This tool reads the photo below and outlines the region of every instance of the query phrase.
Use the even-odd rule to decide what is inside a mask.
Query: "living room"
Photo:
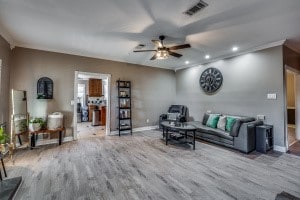
[[[105,198],[112,199],[123,199],[117,192],[126,190],[125,199],[153,198],[158,199],[171,198],[210,199],[214,198],[227,199],[259,199],[274,199],[277,193],[285,191],[299,197],[299,171],[291,172],[292,168],[299,169],[299,157],[284,153],[288,150],[287,135],[285,84],[285,64],[298,73],[300,62],[288,62],[286,51],[287,47],[297,54],[300,32],[294,22],[300,19],[297,12],[300,5],[294,0],[284,4],[277,0],[274,7],[267,9],[268,4],[255,1],[249,3],[230,1],[238,4],[231,9],[220,9],[226,3],[207,1],[208,7],[194,16],[188,18],[181,13],[198,1],[183,2],[177,1],[173,7],[181,11],[180,25],[175,25],[169,22],[164,23],[164,16],[167,20],[176,14],[162,15],[166,3],[141,1],[135,4],[131,1],[132,8],[121,3],[117,6],[105,1],[105,6],[111,9],[117,9],[123,18],[130,9],[143,8],[144,13],[128,14],[127,19],[143,15],[145,26],[138,19],[135,30],[128,29],[133,26],[116,17],[100,23],[104,28],[93,29],[99,36],[92,35],[82,36],[76,24],[69,22],[77,20],[86,25],[86,29],[92,28],[86,24],[89,20],[87,10],[84,19],[74,14],[80,11],[78,1],[71,7],[75,10],[59,10],[61,4],[53,5],[49,2],[34,6],[35,13],[42,12],[45,16],[39,18],[28,13],[30,9],[25,5],[0,1],[1,21],[0,55],[1,63],[1,104],[2,122],[10,123],[10,89],[23,90],[27,92],[27,110],[31,116],[40,116],[43,112],[45,117],[50,113],[59,111],[64,114],[65,137],[73,137],[74,104],[74,78],[77,71],[111,75],[109,121],[110,132],[101,143],[86,139],[78,143],[79,147],[90,146],[85,152],[76,152],[83,157],[92,155],[104,162],[105,168],[111,165],[118,169],[118,164],[109,162],[111,156],[115,156],[131,168],[129,175],[136,176],[131,170],[136,169],[147,177],[151,176],[151,170],[144,164],[161,166],[152,173],[159,174],[158,178],[144,182],[140,185],[133,179],[135,190],[130,182],[127,191],[125,182],[118,190],[116,179],[110,174],[114,171],[102,171],[106,181],[95,179],[95,184],[85,180],[78,185],[91,184],[96,192],[98,185],[106,184],[107,191],[99,186],[98,195],[85,196],[94,199]],[[221,185],[214,196],[211,191],[218,185],[213,181],[217,176],[210,179],[204,175],[204,179],[213,186],[205,188],[202,196],[196,192],[194,197],[188,195],[194,192],[194,184],[190,189],[180,185],[175,173],[164,175],[163,171],[168,169],[159,164],[153,153],[170,165],[166,160],[174,158],[175,154],[184,156],[183,160],[173,160],[182,163],[189,162],[188,157],[192,150],[170,145],[165,147],[161,141],[161,131],[157,130],[160,115],[166,112],[171,104],[187,105],[189,112],[189,121],[202,121],[203,114],[208,112],[257,117],[262,118],[265,124],[273,125],[274,141],[274,152],[269,155],[253,153],[244,155],[220,146],[197,140],[196,153],[192,155],[191,165],[197,165],[197,157],[208,159],[211,163],[202,163],[198,169],[204,173],[205,166],[220,164],[217,157],[202,154],[212,152],[228,157],[228,161],[224,161],[223,168],[232,159],[240,160],[233,167],[246,169],[247,163],[256,169],[254,181],[260,185],[265,182],[258,179],[271,164],[282,162],[279,174],[288,177],[282,182],[275,178],[269,178],[279,185],[272,187],[268,185],[258,195],[242,187]],[[18,150],[14,156],[15,166],[10,161],[6,162],[9,176],[14,175],[23,176],[23,183],[15,199],[23,199],[28,191],[31,198],[42,198],[44,193],[49,198],[68,199],[72,189],[68,189],[66,193],[54,188],[48,193],[43,190],[34,194],[34,189],[30,189],[29,174],[35,168],[26,161],[26,157],[35,161],[41,159],[50,174],[59,172],[51,172],[49,163],[43,155],[49,150],[54,155],[76,148],[76,141],[63,143],[61,147],[52,145],[31,150]],[[131,144],[127,135],[116,139],[118,103],[117,79],[132,81],[132,106],[133,140],[148,147],[140,150],[143,155],[151,158],[152,164],[139,155],[137,144]],[[140,44],[146,45],[141,50],[154,49],[151,41],[163,34],[167,36],[164,41],[165,46],[171,46],[189,43],[192,48],[175,51],[183,55],[179,58],[172,57],[165,60],[150,60],[152,53],[133,53]],[[220,69],[224,81],[216,93],[208,95],[199,85],[199,79],[203,71],[209,67]],[[43,101],[36,98],[36,82],[44,76],[52,78],[54,85],[53,100]],[[72,34],[63,37],[55,33],[65,22],[58,23],[58,19],[47,11],[50,5],[60,15],[65,12],[73,14],[63,19],[70,23],[67,32],[73,29],[79,33],[72,42]],[[106,151],[111,148],[114,153],[105,155],[107,160],[100,159],[94,150],[98,145]],[[137,155],[143,162],[132,161],[121,152],[117,145]],[[159,183],[167,180],[171,188],[166,188],[166,193],[153,186],[158,179]],[[224,171],[214,168],[208,176],[214,173],[227,176],[231,171]],[[188,180],[198,168],[188,165],[189,171],[184,181]],[[32,30],[24,29],[23,36],[19,30],[21,22],[30,26]],[[51,160],[64,172],[59,162],[67,163],[60,158]],[[241,178],[249,176],[249,172],[239,174],[236,183],[243,182]],[[100,17],[109,16],[109,9],[102,8]],[[15,17],[15,25],[8,10],[21,13]],[[87,173],[93,179],[97,174],[94,167],[88,168],[84,171],[94,169],[91,174]],[[296,181],[289,188],[282,185],[286,181]],[[77,199],[84,198],[83,192],[76,189]],[[151,188],[146,198],[142,193],[146,186]],[[79,179],[66,177],[74,186]],[[279,27],[273,24],[272,17],[281,22]],[[92,166],[96,159],[90,158],[86,162]],[[89,42],[88,38],[100,37],[96,42]],[[47,178],[54,179],[45,176],[41,183],[47,185]],[[164,157],[164,153],[158,155],[159,149],[171,157]],[[255,14],[250,13],[251,8],[257,9]],[[76,154],[72,154],[71,160],[75,162]],[[231,33],[236,34],[234,39],[228,37]],[[234,189],[230,195],[225,193],[230,189]],[[245,191],[246,195],[242,195],[237,189]],[[239,47],[237,51],[232,51],[233,46]],[[98,48],[102,48],[101,53],[93,50]],[[67,176],[73,176],[73,173],[66,171]],[[220,25],[221,17],[227,17]],[[188,29],[190,34],[182,36]],[[276,170],[272,169],[272,175],[276,175]],[[34,180],[39,178],[35,171]],[[91,193],[92,188],[84,188]],[[170,192],[173,186],[174,197]],[[68,158],[68,153],[61,153]],[[149,22],[152,16],[154,23]],[[253,27],[245,28],[253,23]],[[262,165],[263,161],[270,165]],[[275,94],[275,98],[268,97]],[[63,42],[69,41],[70,45]],[[258,189],[252,185],[252,189]],[[180,169],[175,166],[176,171]]]

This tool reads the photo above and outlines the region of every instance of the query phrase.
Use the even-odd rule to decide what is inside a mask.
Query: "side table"
[[[63,128],[65,127],[54,130],[43,129],[38,131],[29,132],[29,133],[31,136],[31,149],[36,146],[37,134],[42,133],[51,133],[49,134],[59,132],[59,145],[63,144],[62,143],[62,136],[64,131],[65,133],[65,128]]]

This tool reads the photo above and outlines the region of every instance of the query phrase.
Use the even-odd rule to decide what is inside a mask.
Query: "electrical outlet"
[[[211,113],[211,110],[209,110],[205,111],[209,114]]]
[[[265,116],[263,115],[257,115],[257,119],[260,120],[265,120]]]
[[[268,93],[267,95],[267,99],[274,100],[278,99],[277,98],[277,94],[275,93]]]
[[[148,120],[147,118],[146,123],[149,123],[149,119]]]

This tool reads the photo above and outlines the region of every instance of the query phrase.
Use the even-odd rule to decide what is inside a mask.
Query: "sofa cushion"
[[[225,131],[226,123],[226,116],[220,116],[217,126],[217,128],[222,130]]]
[[[192,121],[187,123],[194,126],[197,128],[197,132],[205,133],[206,134],[213,135],[224,138],[228,140],[233,140],[233,138],[229,133],[219,129],[208,127],[204,125],[200,122],[196,121]]]
[[[224,138],[228,140],[233,140],[233,138],[228,132],[218,129],[210,129],[206,131],[208,132],[207,133],[218,136],[222,138]]]
[[[209,114],[207,113],[205,113],[202,120],[202,124],[205,125],[206,125],[207,121],[209,117]]]
[[[206,141],[212,142],[214,143],[223,145],[233,147],[233,145],[234,141],[230,139],[230,140],[223,137],[219,137],[219,136],[206,133],[196,132],[196,137],[197,137]]]
[[[207,126],[213,128],[217,128],[217,125],[220,115],[212,114],[210,114],[206,124]]]
[[[228,132],[230,132],[234,123],[235,123],[236,119],[237,118],[231,117],[228,116],[226,119],[226,126],[225,130]]]

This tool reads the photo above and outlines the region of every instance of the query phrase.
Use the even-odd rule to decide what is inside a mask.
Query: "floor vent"
[[[209,5],[205,2],[201,0],[199,1],[201,2],[199,2],[195,5],[191,7],[191,8],[184,12],[184,14],[189,15],[187,16],[191,16],[195,14],[201,10],[202,10]]]

